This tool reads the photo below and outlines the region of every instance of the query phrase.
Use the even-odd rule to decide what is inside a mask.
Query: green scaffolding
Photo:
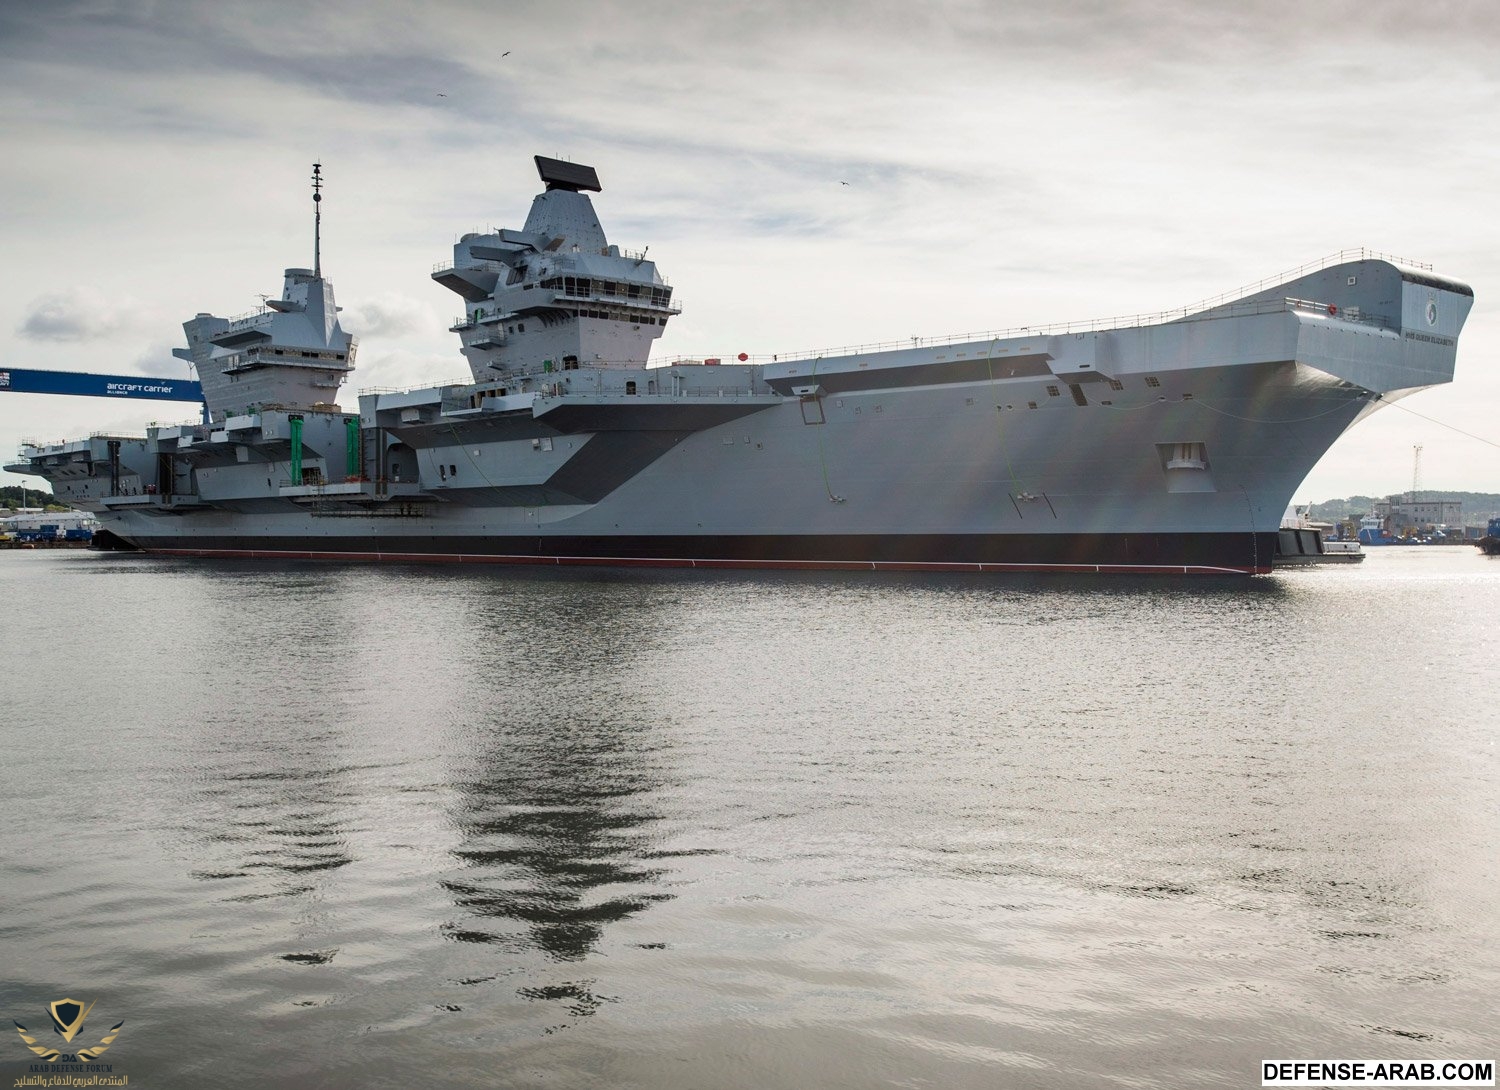
[[[289,466],[291,483],[295,486],[303,484],[303,446],[302,442],[303,418],[299,415],[293,415],[289,417],[290,433],[290,461]]]
[[[360,422],[357,417],[348,417],[346,421],[346,476],[352,478],[362,476],[362,468]]]

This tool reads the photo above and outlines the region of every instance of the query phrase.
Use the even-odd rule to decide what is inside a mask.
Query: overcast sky
[[[1299,501],[1410,488],[1414,445],[1422,444],[1423,487],[1500,491],[1500,249],[1495,233],[1500,160],[1500,5],[1476,2],[964,2],[456,2],[189,3],[146,0],[0,1],[0,366],[187,376],[170,354],[194,312],[239,315],[280,290],[283,267],[311,264],[310,163],[325,164],[324,267],[362,347],[343,404],[361,387],[418,385],[467,375],[449,326],[462,303],[428,276],[463,231],[521,224],[538,187],[531,156],[537,152],[596,166],[605,190],[593,198],[611,242],[650,253],[684,305],[657,356],[759,354],[1167,310],[1356,246],[1414,258],[1475,287],[1476,305],[1460,342],[1456,382],[1384,410],[1343,437],[1298,492]],[[0,455],[25,438],[52,440],[191,417],[190,405],[0,394]]]

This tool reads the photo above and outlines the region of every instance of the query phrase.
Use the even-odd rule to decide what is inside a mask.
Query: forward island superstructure
[[[602,191],[593,168],[536,157],[543,186],[522,229],[465,235],[432,278],[464,301],[454,326],[472,381],[405,391],[361,393],[357,414],[334,403],[356,354],[320,268],[287,270],[282,298],[239,320],[200,314],[185,324],[188,358],[202,381],[210,421],[24,449],[11,470],[45,477],[60,498],[94,513],[118,543],[157,553],[204,556],[876,569],[1259,573],[1270,570],[1282,513],[1307,472],[1343,431],[1382,403],[1450,379],[1473,291],[1423,266],[1357,251],[1222,299],[1137,324],[1092,323],[793,358],[723,364],[714,359],[651,364],[650,349],[680,308],[652,260],[609,243],[588,194]]]

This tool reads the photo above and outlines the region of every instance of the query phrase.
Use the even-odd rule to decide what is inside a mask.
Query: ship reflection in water
[[[629,680],[657,645],[653,596],[607,579],[570,582],[542,581],[531,586],[547,599],[547,609],[518,612],[513,588],[502,582],[464,582],[484,594],[473,604],[482,646],[512,660],[507,668],[489,671],[492,687],[479,718],[465,734],[464,753],[451,785],[451,821],[460,839],[449,851],[461,868],[440,881],[462,915],[442,925],[443,937],[458,943],[496,945],[495,963],[513,969],[518,955],[530,958],[533,967],[515,993],[525,999],[551,1002],[571,1016],[589,1016],[610,998],[597,994],[596,980],[577,968],[601,950],[607,928],[671,897],[659,884],[666,875],[653,839],[660,816],[652,803],[665,778],[658,749],[662,721]]]
[[[630,736],[637,727],[626,722],[581,719],[519,724],[514,732],[497,723],[488,739],[492,749],[475,756],[476,780],[454,784],[454,821],[463,839],[451,852],[464,869],[441,883],[465,915],[442,926],[445,937],[463,943],[495,944],[512,955],[530,946],[555,962],[578,963],[599,950],[606,928],[670,897],[654,887],[665,872],[651,863],[651,825],[660,817],[645,806],[655,779],[639,766],[641,756]],[[563,1001],[570,1013],[590,1014],[602,1000],[593,993],[594,980],[562,979],[555,982],[522,986],[517,993],[527,998]]]
[[[427,568],[190,564],[119,555],[17,553],[0,564],[16,632],[56,632],[57,617],[87,618],[61,638],[13,640],[8,668],[17,679],[56,676],[65,651],[72,679],[67,702],[12,701],[4,725],[9,765],[0,910],[9,966],[0,1006],[19,1023],[67,995],[126,1025],[107,1057],[143,1086],[723,1088],[1246,1085],[1267,1057],[1478,1058],[1493,1052],[1492,998],[1500,984],[1500,932],[1489,906],[1500,800],[1492,733],[1493,647],[1474,637],[1500,609],[1500,571],[1472,550],[1385,550],[1358,564],[1249,581],[537,571],[516,575]],[[1417,631],[1423,639],[1369,641],[1369,631]]]

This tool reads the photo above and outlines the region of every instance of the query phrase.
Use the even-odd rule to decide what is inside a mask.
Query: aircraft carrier
[[[593,168],[536,156],[542,191],[521,228],[464,236],[432,278],[463,301],[453,328],[473,381],[411,390],[361,392],[357,414],[339,409],[337,391],[355,365],[356,340],[343,330],[315,240],[313,268],[287,269],[282,296],[237,319],[200,314],[185,323],[187,359],[203,385],[207,421],[24,448],[10,471],[45,477],[60,500],[96,514],[109,541],[150,552],[180,556],[778,568],[1215,573],[1268,573],[1282,515],[1300,482],[1340,433],[1384,403],[1450,379],[1473,290],[1416,263],[1352,250],[1213,302],[1133,323],[1081,323],[792,358],[650,361],[651,347],[681,309],[653,261],[608,242],[589,195],[602,190]]]

